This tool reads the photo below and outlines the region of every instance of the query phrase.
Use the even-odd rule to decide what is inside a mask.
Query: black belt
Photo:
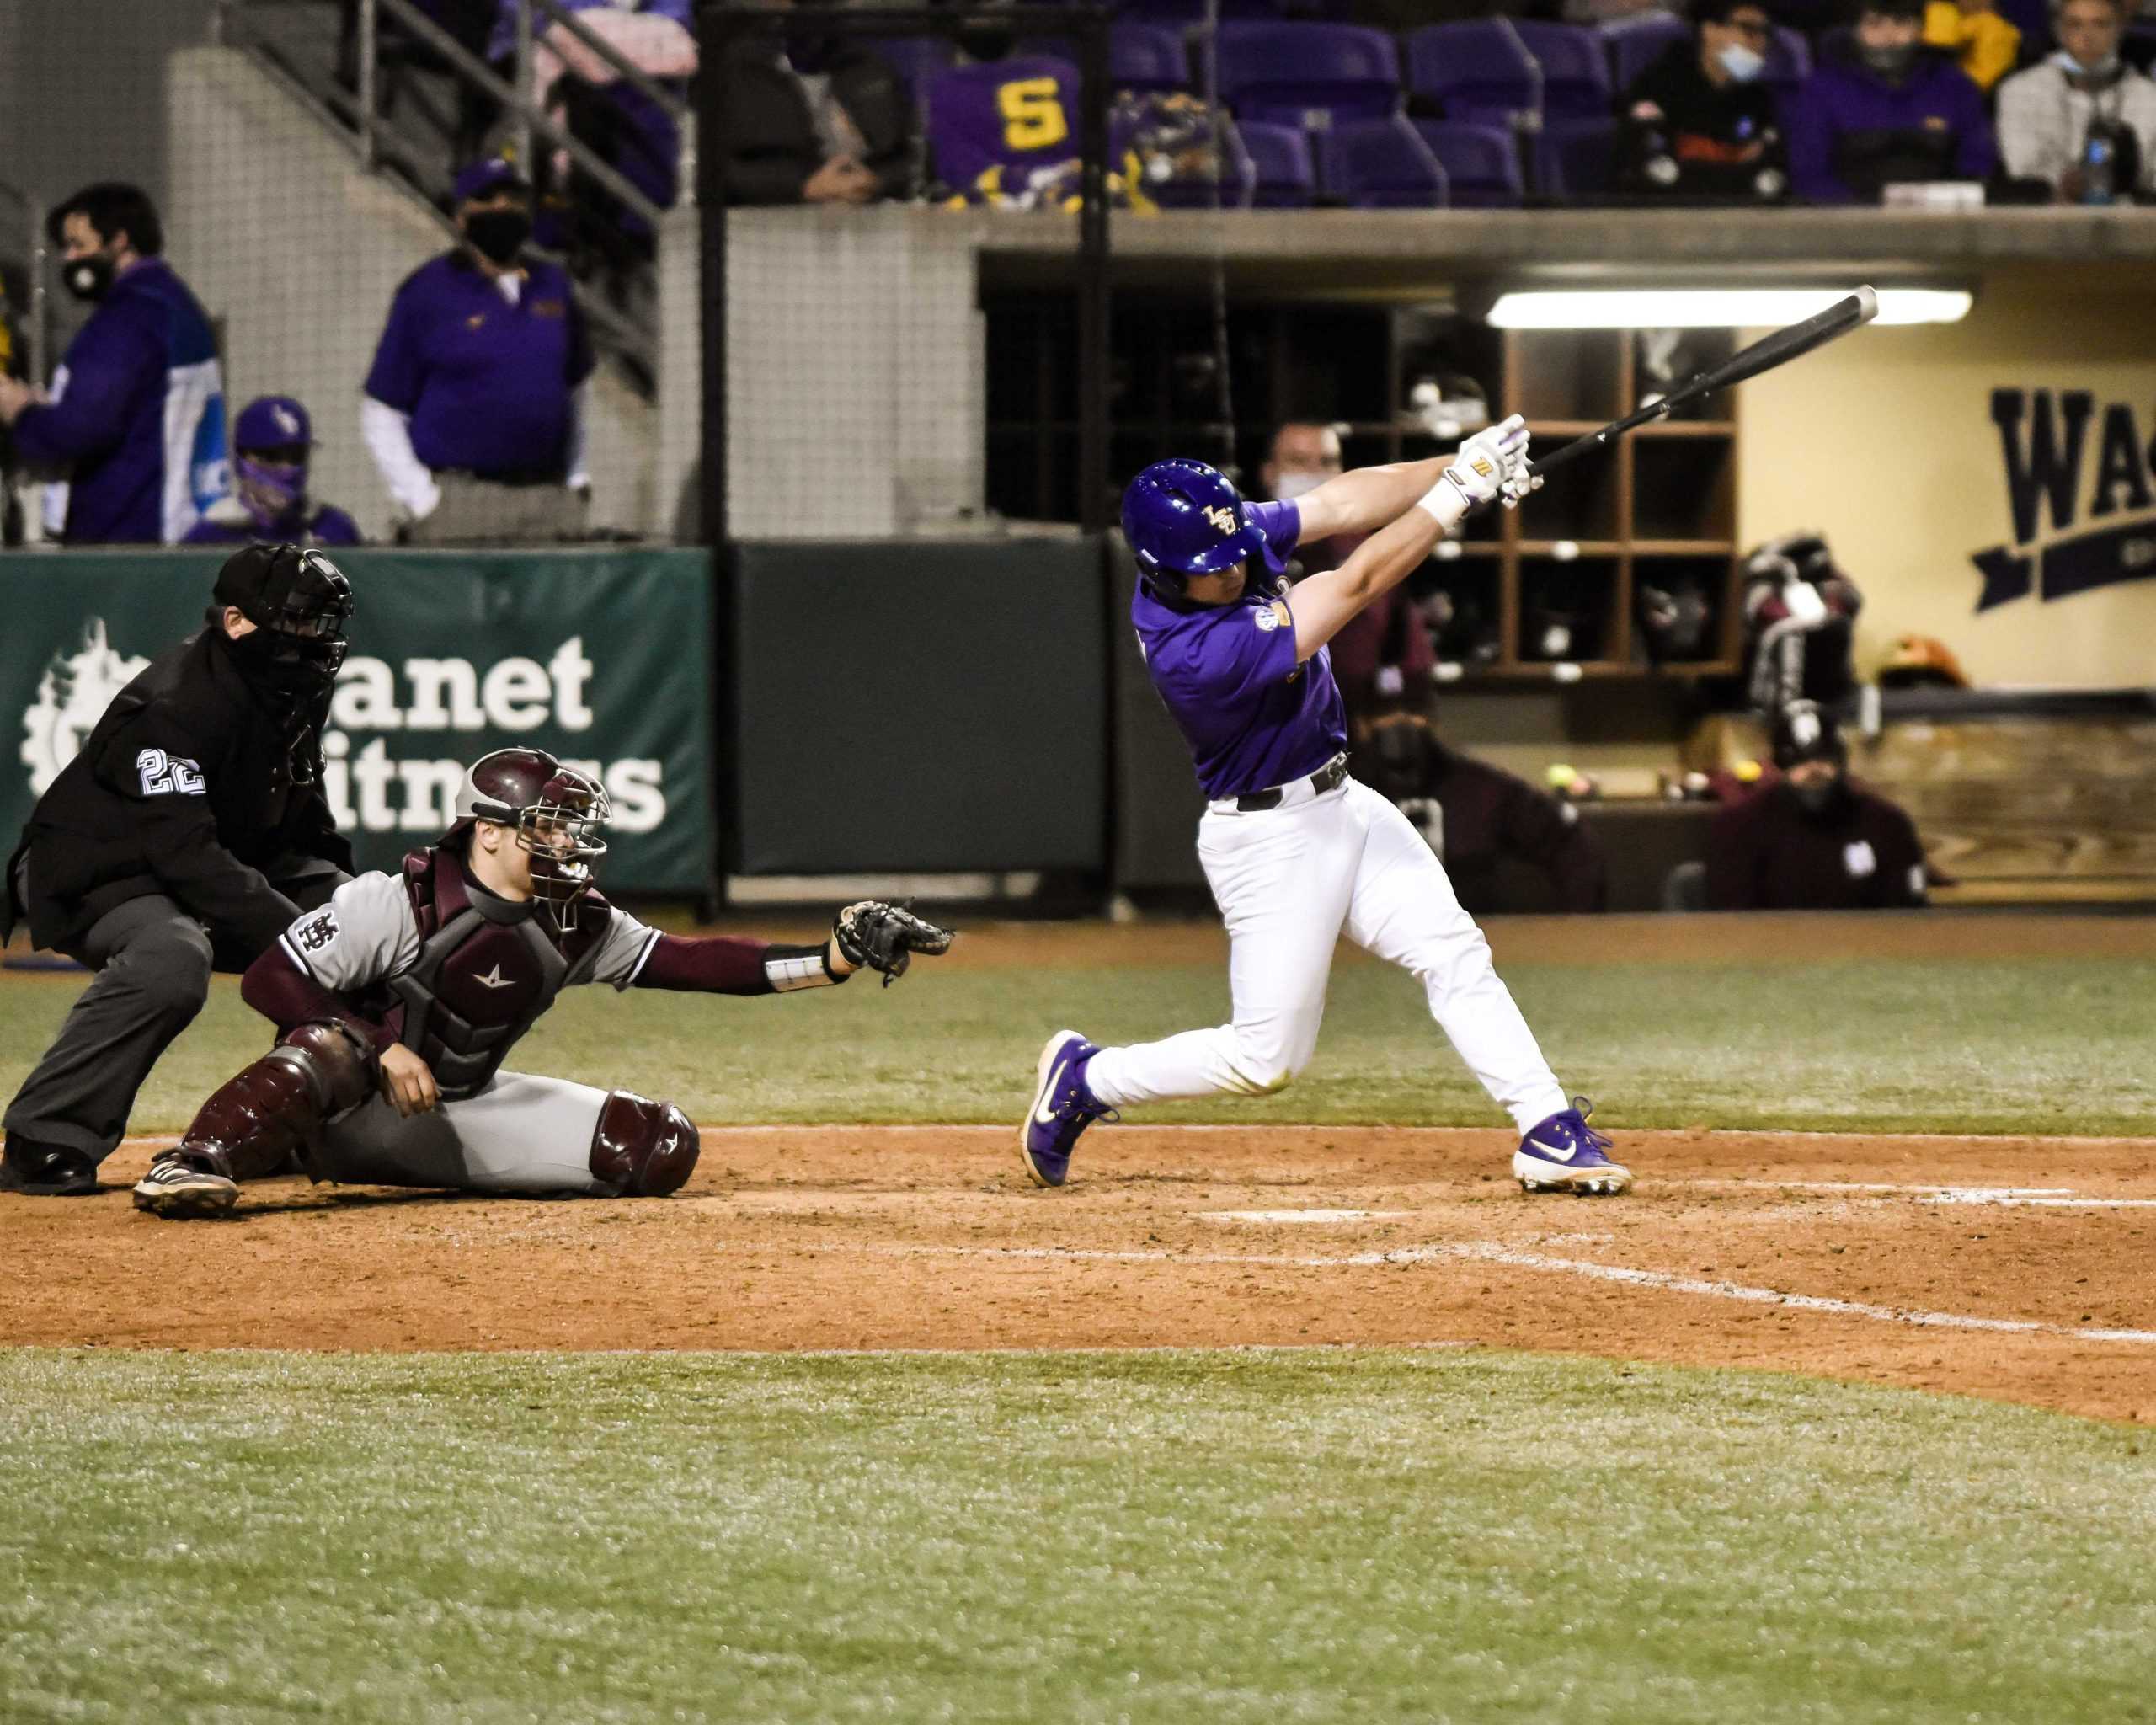
[[[1309,782],[1316,793],[1322,794],[1336,788],[1349,777],[1347,758],[1344,755],[1337,756],[1318,772],[1310,776]],[[1283,788],[1274,788],[1237,797],[1235,805],[1238,812],[1262,812],[1278,807],[1283,799]]]

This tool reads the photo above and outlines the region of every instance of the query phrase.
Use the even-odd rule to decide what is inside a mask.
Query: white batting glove
[[[1529,435],[1523,416],[1516,414],[1466,439],[1441,478],[1459,491],[1468,511],[1499,499],[1512,507],[1539,483],[1527,473]]]

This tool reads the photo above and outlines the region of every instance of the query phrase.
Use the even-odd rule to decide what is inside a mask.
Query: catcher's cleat
[[[75,1149],[37,1142],[19,1134],[10,1134],[0,1155],[0,1192],[12,1192],[30,1196],[89,1196],[99,1191],[95,1161],[86,1153]]]
[[[240,1189],[235,1182],[170,1151],[156,1157],[149,1171],[132,1190],[135,1208],[167,1218],[186,1218],[221,1215],[230,1213],[237,1204]]]
[[[1524,1192],[1566,1192],[1578,1195],[1617,1195],[1627,1192],[1634,1183],[1631,1171],[1606,1156],[1611,1140],[1587,1124],[1593,1106],[1582,1097],[1574,1097],[1574,1107],[1549,1117],[1525,1135],[1513,1158],[1512,1172]]]
[[[1018,1135],[1021,1155],[1029,1177],[1040,1187],[1059,1187],[1065,1182],[1071,1153],[1081,1134],[1097,1118],[1118,1119],[1113,1110],[1094,1097],[1085,1081],[1084,1065],[1098,1048],[1077,1032],[1064,1029],[1048,1039],[1037,1065],[1037,1088]]]

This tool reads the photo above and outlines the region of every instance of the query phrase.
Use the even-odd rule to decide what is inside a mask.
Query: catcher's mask
[[[594,864],[608,849],[600,832],[611,816],[611,802],[602,786],[584,773],[565,766],[544,750],[511,747],[482,756],[467,772],[459,789],[453,834],[479,820],[512,828],[520,847],[531,854],[534,896],[551,908],[558,927],[566,932],[577,927],[579,899],[595,883]]]

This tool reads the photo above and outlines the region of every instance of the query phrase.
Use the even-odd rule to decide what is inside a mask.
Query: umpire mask
[[[346,654],[345,626],[354,610],[350,582],[334,563],[318,551],[288,544],[256,543],[235,553],[221,569],[213,591],[212,622],[218,621],[223,606],[235,606],[256,628],[229,643],[236,661],[251,684],[291,711],[309,708],[327,694]]]

